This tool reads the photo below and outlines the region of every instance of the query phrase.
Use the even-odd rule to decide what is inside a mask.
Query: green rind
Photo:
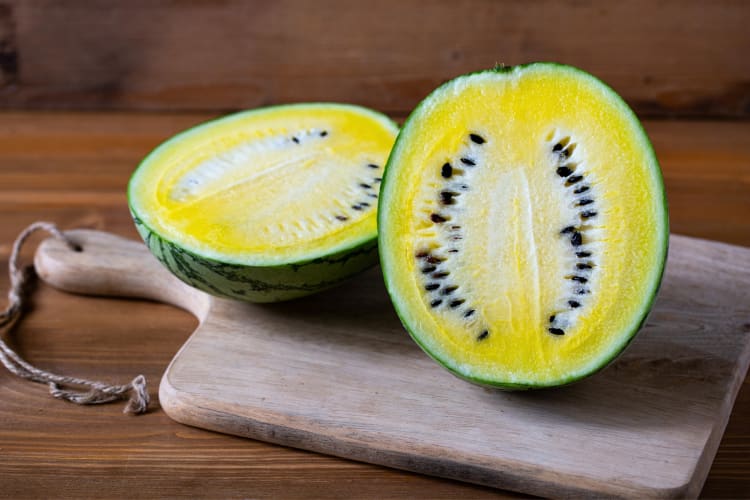
[[[668,204],[661,170],[653,146],[640,121],[621,96],[611,87],[596,77],[576,67],[554,62],[537,62],[514,66],[499,65],[489,70],[482,70],[461,75],[442,84],[422,100],[405,121],[391,151],[384,173],[378,201],[378,228],[382,226],[388,210],[387,203],[386,189],[389,184],[390,167],[400,148],[405,147],[404,132],[409,130],[409,123],[421,114],[423,108],[433,95],[437,94],[457,80],[484,73],[506,73],[534,66],[543,66],[556,67],[575,72],[598,83],[620,107],[623,112],[640,132],[649,156],[656,168],[656,188],[661,191],[663,228],[661,254],[656,257],[655,266],[658,266],[658,277],[637,326],[627,334],[625,342],[600,364],[587,372],[559,380],[552,383],[514,383],[469,376],[459,372],[438,356],[432,352],[420,341],[419,334],[406,320],[403,308],[397,297],[397,290],[393,289],[388,278],[389,268],[384,265],[382,253],[387,244],[386,236],[379,230],[378,243],[385,285],[400,321],[411,337],[428,356],[457,377],[482,386],[506,390],[521,390],[542,389],[567,385],[577,382],[602,370],[618,357],[634,339],[637,334],[645,324],[658,294],[662,282],[666,264],[669,240]]]
[[[136,228],[153,255],[178,278],[187,284],[215,296],[258,303],[289,300],[309,295],[336,286],[351,277],[375,265],[378,261],[377,242],[375,238],[352,248],[326,256],[279,266],[251,266],[222,262],[198,255],[162,237],[145,224],[133,212],[133,218]]]

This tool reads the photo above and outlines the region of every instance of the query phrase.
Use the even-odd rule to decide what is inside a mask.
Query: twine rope
[[[12,373],[22,378],[49,385],[50,395],[56,398],[83,405],[99,404],[128,399],[124,414],[141,414],[146,412],[150,400],[145,377],[141,375],[136,376],[130,383],[123,385],[112,385],[97,381],[59,375],[34,367],[23,359],[7,345],[3,338],[16,324],[22,316],[25,305],[26,292],[34,276],[33,266],[21,267],[20,262],[20,253],[26,240],[34,233],[41,230],[46,231],[64,242],[71,250],[78,251],[83,250],[53,224],[49,222],[35,222],[22,231],[14,243],[9,261],[10,288],[8,292],[8,305],[0,314],[0,361]],[[76,386],[89,389],[75,389]]]

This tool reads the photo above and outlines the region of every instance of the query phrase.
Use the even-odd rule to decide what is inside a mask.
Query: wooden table
[[[151,412],[141,417],[124,416],[120,404],[83,408],[52,399],[44,386],[22,381],[0,369],[0,497],[147,497],[234,497],[481,498],[515,495],[485,488],[378,467],[185,427],[170,420],[153,400]],[[0,289],[8,289],[6,266],[12,240],[23,227],[36,220],[53,220],[63,228],[92,227],[136,238],[126,206],[125,185],[138,160],[165,137],[211,116],[206,114],[0,112]],[[139,301],[70,296],[40,284],[33,297],[33,308],[8,341],[31,362],[51,371],[123,383],[139,373],[147,375],[154,400],[162,371],[197,323],[191,316],[172,307]],[[645,126],[652,139],[665,174],[673,232],[750,246],[750,122],[714,121],[646,121]],[[746,379],[703,491],[705,497],[750,497],[750,389]]]

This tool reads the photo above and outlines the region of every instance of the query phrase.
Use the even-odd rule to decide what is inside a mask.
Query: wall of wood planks
[[[750,118],[750,2],[739,0],[631,0],[609,1],[563,0],[387,0],[360,2],[349,0],[192,0],[0,0],[0,109],[28,109],[230,110],[282,102],[335,100],[364,104],[395,115],[406,115],[431,89],[453,76],[503,63],[514,64],[539,60],[553,60],[576,65],[595,74],[613,86],[644,117]]]

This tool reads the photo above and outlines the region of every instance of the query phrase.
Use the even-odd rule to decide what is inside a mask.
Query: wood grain
[[[156,404],[153,412],[138,418],[125,418],[117,405],[81,408],[50,399],[45,388],[17,380],[0,371],[0,491],[9,498],[49,497],[51,491],[59,498],[123,497],[268,498],[497,498],[517,495],[462,483],[414,474],[189,428],[173,422]],[[0,269],[5,269],[10,242],[26,224],[39,219],[53,219],[64,227],[94,227],[137,239],[126,209],[124,191],[129,175],[142,155],[168,136],[213,114],[33,113],[0,113]],[[117,382],[143,372],[149,379],[156,400],[155,385],[170,360],[197,325],[191,315],[171,307],[140,301],[78,297],[40,285],[33,297],[33,309],[10,340],[31,361],[51,370]],[[750,125],[744,123],[647,121],[645,125],[654,142],[665,173],[673,231],[750,246]],[[706,498],[750,498],[750,386],[745,382],[701,495]],[[0,270],[0,290],[7,289],[7,274]]]
[[[36,254],[35,267],[43,281],[65,291],[95,295],[142,297],[174,304],[193,313],[201,324],[169,365],[158,392],[163,409],[176,421],[203,428],[418,472],[546,496],[568,496],[674,498],[698,496],[750,360],[750,249],[677,236],[670,239],[670,256],[659,298],[646,326],[625,353],[604,372],[568,388],[530,393],[511,393],[472,386],[439,369],[402,331],[377,268],[333,290],[287,303],[258,305],[214,298],[189,287],[167,272],[142,244],[97,231],[79,230],[67,234],[83,251],[75,252],[58,239],[45,239]]]
[[[740,0],[687,0],[598,2],[577,0],[527,2],[520,0],[386,0],[364,3],[341,0],[306,1],[226,0],[220,2],[126,1],[5,0],[0,6],[0,108],[73,109],[226,110],[283,102],[336,100],[366,105],[393,114],[406,114],[443,80],[502,63],[510,65],[547,59],[579,66],[609,82],[643,116],[750,117],[750,59],[746,56],[750,43],[750,5]]]

